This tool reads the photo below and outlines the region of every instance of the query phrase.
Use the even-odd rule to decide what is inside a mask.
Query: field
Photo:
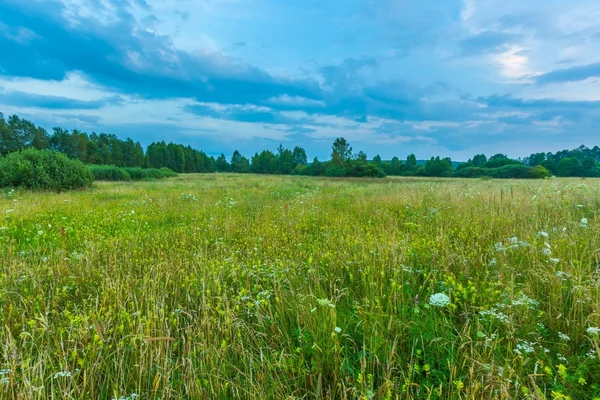
[[[515,181],[435,179],[335,180],[300,177],[278,177],[214,174],[182,176],[161,182],[101,183],[88,190],[60,194],[4,190],[0,195],[0,397],[23,399],[476,399],[600,399],[600,199],[600,180],[566,179]]]

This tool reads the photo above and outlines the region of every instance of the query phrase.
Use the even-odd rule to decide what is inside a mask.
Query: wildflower
[[[538,231],[538,236],[546,238],[550,236],[549,235],[548,233],[544,231],[540,231],[539,233]]]
[[[567,335],[561,332],[559,332],[558,335],[561,340],[566,341],[570,341],[570,337]]]
[[[598,336],[600,333],[600,328],[596,327],[589,327],[586,329],[586,333],[591,336]]]
[[[55,373],[53,377],[55,378],[54,379],[60,378],[67,377],[67,378],[72,376],[72,373],[68,371],[62,371]]]
[[[10,374],[13,371],[9,369],[3,369],[1,370],[0,371],[0,377],[2,377],[2,376]]]
[[[118,398],[113,400],[135,400],[139,398],[139,395],[137,393],[133,393],[128,396],[123,396]]]
[[[547,256],[548,256],[552,255],[552,251],[548,248],[543,248],[542,251],[543,254]]]
[[[549,258],[549,261],[553,263],[555,263],[555,264],[560,262],[560,259],[556,258]]]
[[[582,218],[581,221],[581,225],[585,227],[586,227],[588,223],[588,219],[586,218]]]
[[[524,294],[521,294],[520,298],[512,301],[512,305],[514,306],[518,306],[523,305],[527,306],[531,309],[537,308],[536,307],[540,304],[537,300],[530,298]]]
[[[524,341],[517,344],[515,349],[514,350],[515,353],[520,354],[524,353],[527,354],[533,353],[535,350],[532,343],[526,342]]]
[[[560,278],[561,278],[562,281],[566,281],[567,279],[571,278],[571,274],[567,272],[559,271],[557,271],[555,275]]]
[[[445,307],[449,305],[450,303],[450,299],[446,294],[442,293],[437,293],[432,295],[431,295],[429,300],[429,304],[436,307]]]
[[[336,326],[334,329],[334,332],[338,334],[341,333],[342,329],[341,328]]]
[[[44,231],[42,230],[40,230],[36,233],[38,233],[38,235],[43,235]]]
[[[0,377],[0,384],[2,385],[6,385],[10,384],[10,378],[6,377],[2,377],[1,379]]]
[[[496,258],[494,258],[491,260],[490,261],[488,265],[489,266],[491,267],[496,265],[497,261]]]
[[[509,317],[505,314],[501,312],[494,308],[493,307],[490,311],[485,310],[478,313],[482,316],[491,316],[502,322],[507,323],[509,322]]]

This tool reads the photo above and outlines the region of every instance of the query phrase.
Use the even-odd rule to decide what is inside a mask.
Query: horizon
[[[542,8],[514,1],[451,1],[443,4],[433,1],[350,1],[340,8],[332,2],[277,3],[271,0],[207,0],[203,2],[143,0],[53,0],[24,2],[0,0],[0,111],[25,118],[51,131],[51,127],[110,133],[139,142],[146,148],[153,141],[179,142],[212,155],[239,153],[248,156],[265,149],[274,150],[280,143],[289,148],[302,146],[311,158],[328,159],[333,139],[344,136],[356,151],[363,150],[371,160],[378,153],[384,160],[414,154],[421,160],[437,156],[466,161],[475,155],[503,153],[518,159],[535,152],[549,152],[598,145],[596,131],[600,115],[600,61],[595,54],[600,47],[599,9],[592,1],[547,1]]]

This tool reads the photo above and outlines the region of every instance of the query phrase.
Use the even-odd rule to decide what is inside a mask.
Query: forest
[[[87,133],[76,129],[70,130],[58,127],[54,128],[52,133],[30,121],[15,115],[6,118],[0,112],[0,157],[26,149],[50,150],[62,153],[72,159],[79,160],[86,164],[136,168],[167,168],[178,173],[200,173],[223,172],[269,174],[287,174],[338,177],[373,177],[400,176],[523,178],[543,178],[551,176],[570,177],[600,177],[600,147],[589,148],[583,145],[575,149],[544,153],[535,153],[522,159],[513,159],[501,153],[488,157],[481,153],[466,162],[454,163],[450,158],[432,157],[428,160],[418,160],[412,153],[403,161],[396,157],[384,161],[378,154],[371,159],[362,151],[354,152],[350,144],[342,137],[336,139],[332,145],[331,158],[325,161],[315,158],[309,163],[305,149],[299,146],[289,149],[281,145],[274,151],[264,150],[247,158],[236,150],[229,159],[223,154],[216,158],[190,146],[162,141],[150,143],[145,150],[139,142],[135,142],[130,138],[122,139],[113,134],[99,133]]]

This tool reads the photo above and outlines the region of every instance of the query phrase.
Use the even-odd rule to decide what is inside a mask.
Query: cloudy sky
[[[524,156],[534,151],[550,151],[600,143],[600,5],[597,0],[133,0],[0,0],[0,109],[5,115],[16,113],[48,128],[56,126],[128,136],[146,145],[158,139],[188,144],[212,154],[231,153],[235,148],[248,155],[265,148],[304,146],[310,157],[328,158],[333,139],[344,135],[356,149],[387,158],[415,153],[419,159],[439,154],[463,161],[478,152]]]

